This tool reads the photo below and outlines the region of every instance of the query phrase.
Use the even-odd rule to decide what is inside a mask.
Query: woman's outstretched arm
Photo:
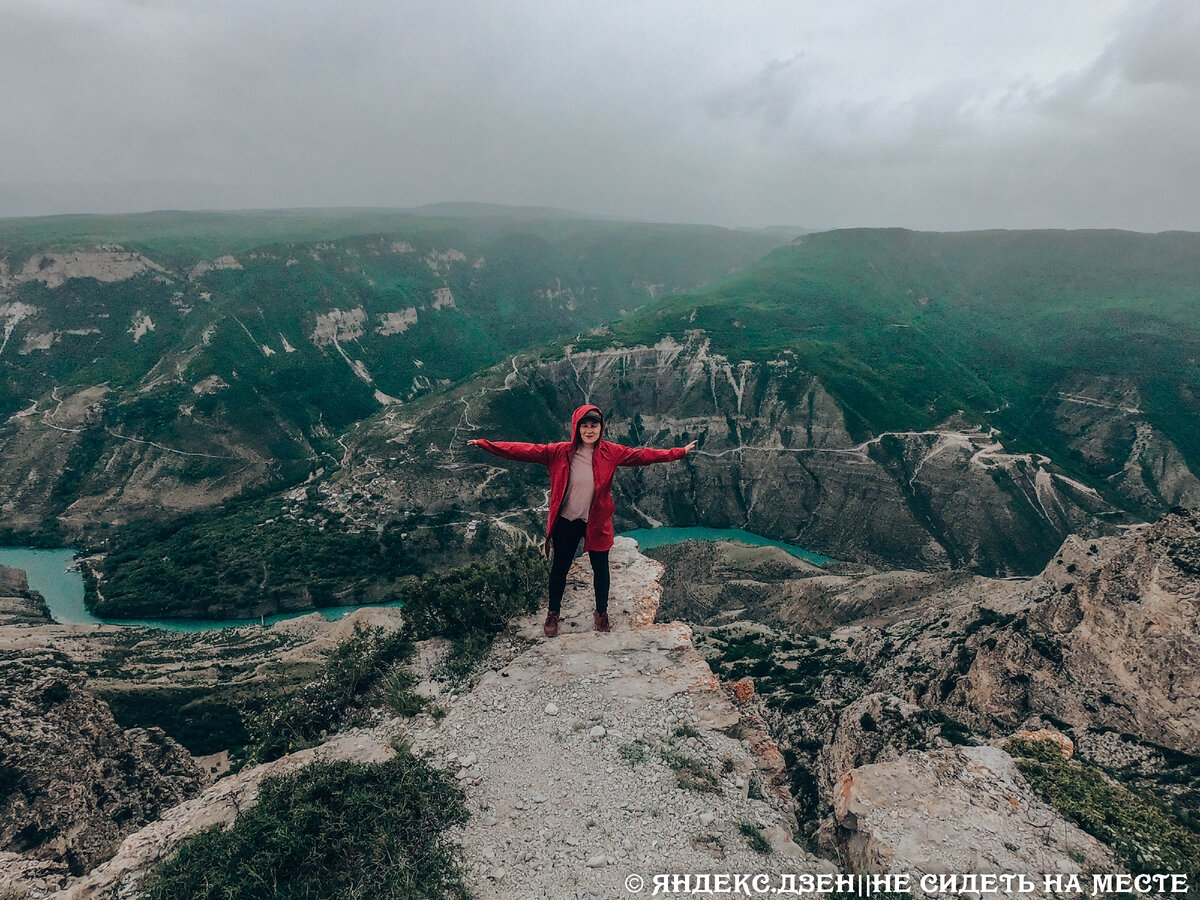
[[[652,448],[635,448],[618,445],[623,453],[616,465],[622,466],[643,466],[655,463],[674,461],[682,458],[695,447],[697,442],[693,440],[688,445],[664,450]]]
[[[468,446],[477,447],[500,457],[518,461],[539,463],[545,465],[550,462],[550,445],[519,442],[492,441],[481,439],[472,439],[467,442]]]

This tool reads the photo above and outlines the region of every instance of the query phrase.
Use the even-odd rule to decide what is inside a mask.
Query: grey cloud
[[[729,87],[716,93],[705,102],[704,106],[709,115],[718,120],[737,118],[752,118],[769,127],[780,127],[787,121],[792,110],[805,95],[805,76],[802,63],[802,54],[797,53],[788,60],[771,59],[748,83]]]
[[[1193,88],[1200,87],[1200,12],[1200,6],[1186,0],[1167,0],[1150,6],[1139,18],[1131,21],[1129,31],[1117,40],[1104,60],[1131,85],[1177,85]]]
[[[1168,1],[1142,8],[1140,17],[1130,17],[1125,31],[1120,34],[1085,69],[1065,74],[1042,89],[1031,106],[1048,115],[1086,124],[1103,124],[1118,116],[1158,119],[1164,126],[1174,113],[1165,106],[1175,107],[1175,114],[1183,113],[1200,92],[1200,57],[1194,49],[1200,44],[1200,7]]]
[[[563,207],[640,218],[727,224],[898,225],[927,228],[1018,227],[1200,227],[1200,191],[1191,172],[1200,146],[1200,7],[1184,1],[1062,0],[1058,3],[889,0],[853,3],[685,0],[535,3],[526,0],[336,4],[327,0],[55,0],[0,0],[0,103],[8,123],[0,149],[0,216],[77,202],[94,211],[165,206],[415,205],[444,199]]]

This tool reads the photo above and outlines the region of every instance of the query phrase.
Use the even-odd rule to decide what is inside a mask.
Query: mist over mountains
[[[419,213],[348,210],[140,215],[11,220],[0,227],[4,378],[1,388],[5,528],[45,539],[134,541],[110,562],[175,558],[160,545],[186,517],[244,497],[277,498],[258,518],[279,521],[281,492],[297,484],[337,522],[328,535],[390,527],[411,535],[409,564],[419,569],[509,547],[515,534],[537,535],[538,473],[481,464],[458,446],[472,436],[555,441],[575,404],[599,402],[619,440],[660,445],[700,441],[683,477],[652,471],[620,474],[618,485],[633,498],[618,524],[739,526],[846,561],[1015,575],[1037,572],[1068,533],[1101,534],[1199,500],[1200,334],[1195,324],[1200,239],[1190,233],[839,231],[801,235],[784,247],[772,234],[573,218],[565,211],[443,203]],[[216,583],[207,606],[248,613],[276,611]],[[159,537],[120,530],[139,520],[169,526]]]
[[[1187,868],[1198,845],[1194,615],[1200,499],[1200,235],[1190,233],[727,229],[582,218],[564,210],[451,203],[414,210],[296,210],[55,217],[0,221],[0,536],[9,544],[81,547],[90,611],[109,618],[240,619],[363,603],[344,623],[320,618],[186,635],[131,626],[60,626],[20,571],[1,569],[0,690],[2,694],[0,883],[33,892],[107,890],[151,872],[161,896],[176,896],[171,867],[218,852],[193,832],[214,820],[234,826],[219,838],[250,852],[257,820],[307,809],[306,789],[347,804],[365,778],[383,778],[397,798],[470,805],[459,854],[475,887],[544,883],[558,892],[577,866],[612,873],[638,849],[613,843],[610,856],[531,839],[549,806],[508,796],[520,772],[572,766],[554,815],[571,830],[577,796],[602,843],[631,827],[681,862],[764,853],[769,865],[898,864],[924,871],[934,850],[969,868],[977,851],[994,867]],[[819,568],[771,547],[688,541],[642,555],[624,538],[617,550],[612,634],[578,634],[588,572],[575,569],[560,646],[541,640],[545,472],[473,452],[468,438],[562,441],[571,410],[585,401],[604,408],[608,440],[656,447],[698,444],[679,464],[618,472],[616,529],[665,526],[737,527],[834,558]],[[686,810],[709,830],[678,845],[652,820],[623,821],[638,801]],[[952,827],[914,811],[931,791],[953,809]],[[491,836],[501,824],[518,851],[499,869]],[[988,797],[1017,798],[999,826]],[[45,772],[47,752],[70,758],[69,772]],[[271,798],[252,812],[227,799],[259,794]],[[1066,790],[1088,797],[1084,812],[1055,800]],[[635,712],[632,725],[606,718],[615,702]],[[318,752],[343,761],[297,774]],[[426,765],[457,773],[453,790]],[[1059,843],[1034,840],[1051,821]]]

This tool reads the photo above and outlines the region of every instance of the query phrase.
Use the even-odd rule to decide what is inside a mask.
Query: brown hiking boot
[[[547,637],[554,637],[558,632],[559,618],[559,614],[554,612],[548,612],[544,627],[544,632]]]
[[[606,613],[594,612],[594,616],[595,630],[598,632],[610,632],[610,627],[609,618]]]

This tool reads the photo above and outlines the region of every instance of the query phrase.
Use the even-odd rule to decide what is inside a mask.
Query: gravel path
[[[681,624],[651,625],[659,597],[659,564],[640,555],[632,541],[620,538],[612,553],[611,634],[593,633],[590,571],[582,560],[575,564],[564,601],[564,626],[556,639],[541,635],[542,615],[519,621],[512,646],[528,645],[503,668],[486,673],[469,695],[441,699],[449,714],[439,723],[405,730],[415,750],[431,752],[431,761],[457,774],[473,817],[451,835],[461,846],[473,888],[481,898],[629,897],[626,876],[641,875],[650,894],[654,875],[662,873],[774,873],[834,870],[830,863],[813,859],[791,841],[790,799],[771,785],[765,766],[777,765],[761,735],[738,731],[741,716],[692,645],[689,627]],[[751,829],[764,839],[751,849]],[[750,748],[767,748],[762,758]]]

